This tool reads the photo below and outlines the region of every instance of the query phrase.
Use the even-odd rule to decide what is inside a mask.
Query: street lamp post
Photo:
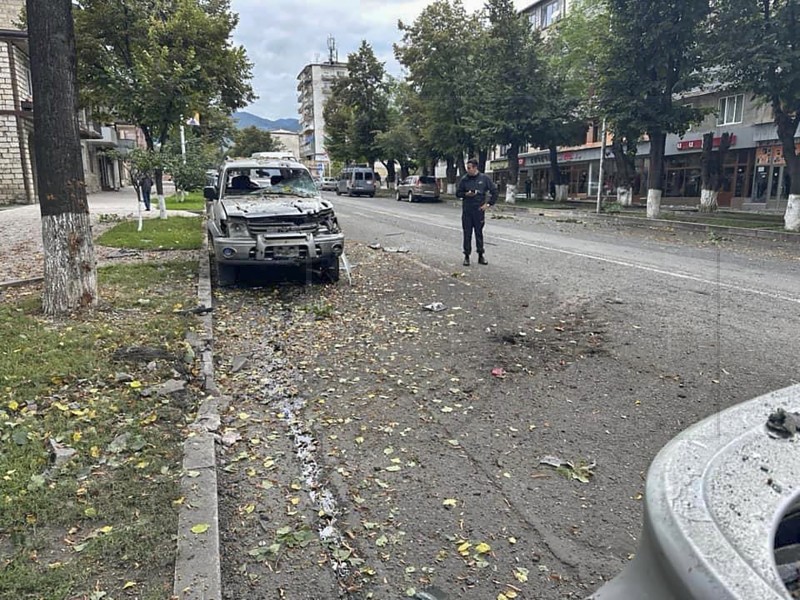
[[[606,148],[606,120],[603,116],[601,131],[601,150],[598,174],[598,185],[596,207],[596,212],[598,215],[601,211],[601,197],[603,185],[604,171],[604,163]]]

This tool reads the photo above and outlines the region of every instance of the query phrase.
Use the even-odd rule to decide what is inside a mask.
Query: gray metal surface
[[[636,558],[622,573],[591,596],[591,600],[618,600],[636,598],[656,600],[755,600],[790,598],[777,572],[773,551],[774,534],[781,517],[797,495],[800,479],[799,438],[778,439],[767,434],[767,417],[779,407],[791,412],[800,409],[800,385],[795,385],[732,407],[708,418],[682,432],[664,447],[654,460],[648,472],[643,533]]]

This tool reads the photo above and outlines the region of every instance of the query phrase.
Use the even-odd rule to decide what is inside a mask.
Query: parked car
[[[363,166],[355,166],[343,169],[338,178],[336,191],[337,195],[346,194],[350,196],[361,195],[367,195],[374,198],[376,187],[375,185],[376,181],[375,174],[372,168]]]
[[[217,277],[220,285],[229,285],[235,282],[238,269],[255,266],[286,266],[309,267],[323,279],[339,281],[339,258],[344,250],[344,236],[339,226],[332,203],[322,198],[307,168],[297,161],[269,158],[250,158],[228,161],[221,166],[218,175],[218,185],[204,187],[204,197],[211,201],[207,226],[217,268]]]
[[[439,187],[436,178],[431,176],[413,175],[401,181],[398,185],[396,191],[396,201],[405,200],[410,202],[426,200],[439,201],[440,197]]]
[[[321,181],[321,190],[326,191],[336,191],[337,187],[337,179],[333,177],[323,177]]]

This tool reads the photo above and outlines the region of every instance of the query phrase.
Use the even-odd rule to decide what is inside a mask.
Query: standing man
[[[145,206],[146,211],[150,211],[151,201],[151,191],[153,182],[148,173],[144,173],[139,182],[140,187],[143,201]]]
[[[470,266],[472,233],[474,229],[479,264],[484,265],[488,264],[484,252],[483,228],[485,221],[485,211],[488,206],[492,206],[496,203],[498,195],[497,187],[489,177],[478,171],[478,161],[470,158],[467,163],[467,174],[459,181],[456,192],[456,196],[462,199],[462,218],[464,266]],[[487,204],[487,195],[489,196]]]
[[[525,186],[526,200],[531,200],[532,184],[530,177],[526,177],[525,184]]]

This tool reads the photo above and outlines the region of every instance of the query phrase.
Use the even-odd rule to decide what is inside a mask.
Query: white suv
[[[250,158],[225,162],[220,168],[216,185],[204,188],[204,197],[210,201],[208,227],[217,267],[218,282],[222,285],[229,285],[235,282],[237,269],[246,266],[264,265],[309,267],[325,279],[335,282],[339,280],[339,258],[344,250],[344,239],[331,203],[322,198],[307,168],[296,161],[271,158]]]

